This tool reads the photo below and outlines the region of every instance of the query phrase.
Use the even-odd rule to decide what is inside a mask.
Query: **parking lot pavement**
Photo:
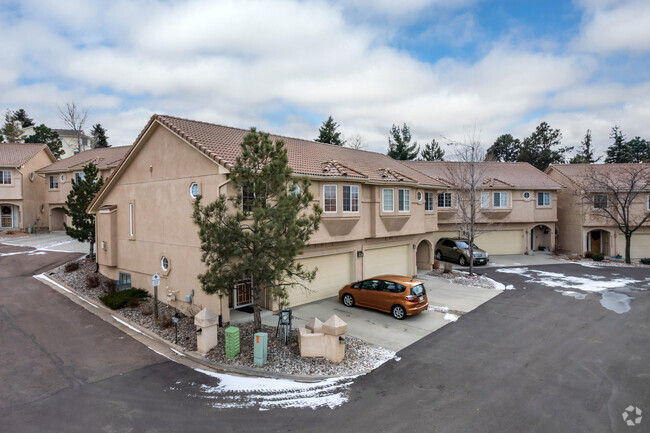
[[[81,253],[88,254],[89,250],[89,244],[79,242],[69,237],[62,231],[56,231],[54,232],[40,233],[14,237],[12,236],[4,236],[0,235],[0,243],[7,245],[36,248],[37,250],[61,252]]]
[[[485,265],[475,266],[475,270],[480,273],[482,269],[498,267],[515,266],[555,265],[562,263],[553,254],[540,252],[530,255],[525,254],[513,255],[489,255],[489,262]],[[451,263],[453,268],[453,269],[468,270],[469,266],[461,266],[457,263],[443,260],[443,263]]]
[[[417,278],[423,282],[427,290],[427,294],[430,305],[440,306],[464,312],[469,312],[501,293],[501,290],[488,289],[479,287],[467,286],[455,284],[444,278],[431,276],[420,273]]]

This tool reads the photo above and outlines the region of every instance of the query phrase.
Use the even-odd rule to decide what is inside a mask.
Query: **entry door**
[[[0,208],[0,223],[2,228],[13,228],[13,211],[12,206],[6,205],[2,205]]]
[[[239,308],[247,306],[252,305],[253,301],[252,296],[252,279],[244,279],[246,280],[241,280],[236,283],[233,292],[233,298],[234,308]]]
[[[591,241],[591,247],[590,251],[594,254],[600,254],[601,252],[601,242],[602,238],[601,233],[600,231],[592,231],[591,233],[590,231]]]

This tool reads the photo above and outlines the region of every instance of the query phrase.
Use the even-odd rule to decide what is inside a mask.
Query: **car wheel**
[[[436,250],[435,256],[436,260],[442,260],[442,255],[440,250],[438,250],[437,252]]]
[[[461,266],[465,266],[467,263],[467,261],[463,255],[462,254],[459,258],[459,263]]]
[[[396,305],[392,307],[391,312],[394,318],[401,320],[405,318],[406,316],[406,310],[400,305]]]
[[[353,307],[355,303],[354,300],[353,296],[347,293],[343,295],[342,300],[343,304],[348,307]]]

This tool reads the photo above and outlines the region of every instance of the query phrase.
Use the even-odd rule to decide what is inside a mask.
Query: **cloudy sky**
[[[154,112],[245,128],[256,126],[271,133],[314,139],[322,121],[332,114],[346,136],[361,135],[369,150],[385,152],[390,125],[406,122],[420,144],[431,140],[460,139],[475,128],[486,145],[505,132],[524,138],[543,120],[562,130],[565,145],[578,145],[588,127],[592,130],[597,149],[601,152],[610,144],[609,130],[619,124],[627,136],[650,136],[650,0],[507,0],[383,0],[309,1],[283,0],[189,1],[1,0],[0,23],[4,35],[0,50],[0,109],[25,108],[36,121],[55,128],[64,127],[57,115],[58,107],[71,100],[87,109],[90,123],[100,123],[107,129],[111,145],[130,145]]]

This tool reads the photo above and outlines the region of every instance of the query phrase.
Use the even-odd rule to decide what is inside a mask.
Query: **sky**
[[[598,156],[610,145],[611,127],[619,124],[628,138],[650,136],[650,2],[646,0],[492,0],[366,0],[328,1],[266,0],[258,1],[174,0],[110,1],[82,0],[1,0],[0,23],[5,40],[0,46],[0,110],[24,108],[37,123],[64,129],[57,110],[70,101],[88,110],[88,127],[100,122],[114,146],[131,144],[153,114],[164,114],[243,128],[253,127],[276,134],[314,140],[323,121],[331,114],[346,138],[360,137],[368,150],[386,153],[390,126],[406,123],[420,145],[437,139],[450,154],[454,150],[444,143],[477,138],[487,147],[504,132],[523,139],[543,120],[563,132],[563,145],[578,147],[587,129],[591,129]]]

